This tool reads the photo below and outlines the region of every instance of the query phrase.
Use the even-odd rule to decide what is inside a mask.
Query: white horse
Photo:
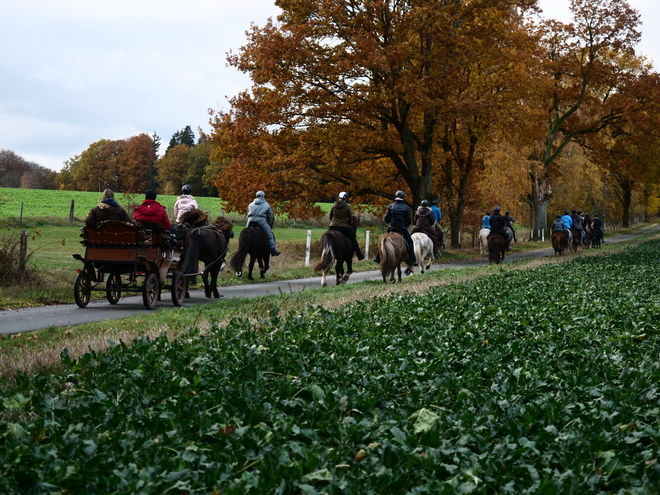
[[[422,273],[430,269],[433,259],[433,253],[434,249],[433,242],[424,232],[416,232],[411,235],[414,243],[414,248],[415,256],[420,267]],[[428,264],[425,263],[425,258],[429,258]]]
[[[487,238],[490,233],[490,229],[486,228],[482,228],[479,232],[479,237],[478,235],[480,254],[483,255],[487,255],[488,253],[488,242]]]

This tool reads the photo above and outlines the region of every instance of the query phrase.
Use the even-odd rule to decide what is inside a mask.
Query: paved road
[[[0,311],[0,334],[8,334],[31,331],[45,328],[75,325],[113,319],[120,319],[148,311],[143,306],[141,296],[123,297],[117,305],[111,305],[105,301],[92,302],[85,308],[80,308],[74,304],[28,308],[14,310]],[[223,287],[220,289],[223,299],[255,297],[285,292],[293,292],[320,286],[320,277],[309,277],[309,278]],[[655,224],[627,234],[607,238],[606,243],[615,243],[627,241],[645,234],[660,231],[660,225]],[[433,265],[434,270],[452,269],[488,264],[488,259],[481,258],[459,262]],[[553,256],[554,251],[550,248],[511,254],[507,259],[535,258]],[[352,274],[349,284],[367,280],[380,280],[381,276],[378,270],[357,273]],[[184,301],[183,307],[190,307],[194,305],[214,301],[204,297],[203,290],[191,291],[192,298]],[[173,307],[169,294],[163,294],[162,301],[158,303],[157,308]],[[334,277],[328,280],[334,283]]]

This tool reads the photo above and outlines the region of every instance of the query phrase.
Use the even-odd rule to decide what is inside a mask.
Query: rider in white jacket
[[[185,213],[198,208],[198,204],[191,194],[192,192],[192,187],[189,185],[183,185],[182,188],[182,195],[178,197],[178,198],[174,206],[174,213],[177,223],[181,223],[181,218]]]

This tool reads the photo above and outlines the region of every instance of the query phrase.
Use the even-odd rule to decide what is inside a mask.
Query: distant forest
[[[0,187],[5,188],[49,189],[58,189],[57,176],[57,172],[26,160],[12,151],[8,150],[0,150]]]

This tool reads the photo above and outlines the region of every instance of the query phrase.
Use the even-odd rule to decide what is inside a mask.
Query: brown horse
[[[352,272],[352,261],[354,254],[353,246],[350,239],[338,230],[330,229],[322,235],[320,242],[321,246],[321,260],[316,266],[314,270],[322,272],[321,284],[322,288],[327,286],[326,276],[335,263],[336,285],[347,282]],[[352,216],[351,228],[354,234],[359,224],[359,217],[355,215]],[[347,266],[344,272],[344,262]]]
[[[488,246],[489,262],[497,264],[504,260],[506,251],[507,243],[507,239],[503,235],[491,232],[488,237]]]
[[[581,236],[580,232],[576,229],[571,228],[570,230],[572,235],[572,242],[571,242],[569,247],[572,253],[577,254],[578,252],[582,247],[580,243]]]
[[[249,226],[241,231],[238,241],[238,251],[232,255],[229,263],[236,276],[241,277],[245,260],[248,255],[250,256],[248,267],[248,280],[254,280],[252,275],[255,262],[257,262],[259,267],[260,278],[264,278],[266,273],[269,268],[270,256],[270,249],[268,237],[256,223],[251,222]]]
[[[555,256],[559,256],[563,255],[568,248],[568,241],[565,234],[561,231],[556,231],[552,233],[552,245],[554,249]]]
[[[412,270],[409,264],[410,255],[406,242],[401,235],[395,232],[388,232],[381,235],[378,242],[380,261],[380,269],[382,274],[383,282],[387,282],[389,277],[389,283],[395,283],[395,279],[394,274],[396,269],[399,283],[402,279],[401,274],[401,263],[404,262],[408,265],[408,270]]]
[[[603,237],[603,233],[601,229],[593,229],[593,237],[592,244],[593,248],[601,248],[601,244]]]
[[[217,277],[224,263],[229,239],[233,236],[233,221],[221,215],[216,219],[213,224],[196,227],[189,230],[185,238],[183,253],[179,263],[179,269],[188,277],[196,275],[201,275],[204,283],[206,298],[217,298],[221,297],[217,289]],[[196,273],[199,260],[205,263],[204,269],[200,274]]]

